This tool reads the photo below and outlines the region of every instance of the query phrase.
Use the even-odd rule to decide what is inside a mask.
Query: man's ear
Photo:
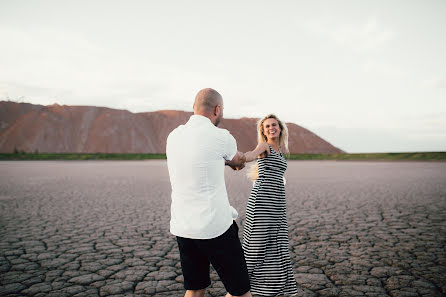
[[[214,114],[216,117],[219,113],[220,106],[219,105],[215,105],[217,106],[214,108]]]

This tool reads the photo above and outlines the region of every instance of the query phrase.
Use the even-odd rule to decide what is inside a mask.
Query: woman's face
[[[279,139],[281,131],[279,124],[277,120],[273,118],[268,118],[270,119],[266,119],[263,123],[263,133],[269,141],[270,140],[274,140]]]

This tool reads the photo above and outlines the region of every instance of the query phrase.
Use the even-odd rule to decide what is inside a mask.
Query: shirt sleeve
[[[229,161],[233,159],[237,152],[237,146],[235,138],[228,132],[226,136],[225,146],[224,148],[223,157],[224,159]]]

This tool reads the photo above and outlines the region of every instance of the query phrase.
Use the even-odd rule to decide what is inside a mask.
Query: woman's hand
[[[268,144],[264,142],[260,143],[259,143],[256,148],[252,151],[247,152],[244,154],[246,159],[246,162],[250,162],[258,158],[259,157],[260,158],[268,156],[270,152]]]

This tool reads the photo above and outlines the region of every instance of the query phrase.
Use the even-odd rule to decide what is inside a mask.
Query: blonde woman
[[[265,143],[269,144],[270,154],[264,158],[259,158],[256,164],[248,175],[255,181],[247,204],[246,217],[243,234],[243,248],[250,279],[252,293],[261,296],[291,296],[297,293],[297,287],[293,274],[289,252],[289,246],[285,190],[283,174],[288,166],[283,154],[288,152],[288,133],[286,125],[271,113],[259,121],[257,129],[258,135],[258,143]]]

